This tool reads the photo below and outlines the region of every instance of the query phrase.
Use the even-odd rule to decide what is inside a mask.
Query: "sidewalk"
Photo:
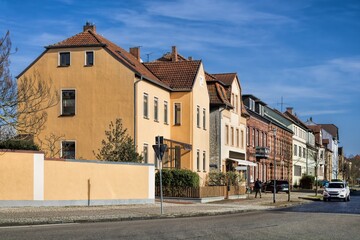
[[[174,202],[166,201],[163,204],[163,215],[160,214],[160,202],[157,200],[155,204],[139,205],[102,206],[61,207],[30,207],[8,208],[0,208],[0,226],[34,225],[39,224],[75,223],[89,222],[112,221],[139,220],[165,218],[184,217],[214,215],[237,213],[251,211],[266,210],[281,207],[286,207],[305,203],[311,201],[307,197],[310,193],[291,192],[291,202],[287,202],[289,196],[285,193],[280,193],[276,194],[276,203],[273,203],[273,193],[263,193],[261,198],[254,198],[254,194],[250,194],[248,198],[244,198],[225,200],[209,203]]]

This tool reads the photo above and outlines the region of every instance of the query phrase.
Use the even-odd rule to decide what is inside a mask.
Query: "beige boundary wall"
[[[0,207],[23,206],[61,206],[94,205],[135,204],[146,204],[155,202],[155,169],[153,164],[124,163],[82,160],[52,160],[44,159],[44,154],[41,152],[25,151],[10,151],[0,152]]]

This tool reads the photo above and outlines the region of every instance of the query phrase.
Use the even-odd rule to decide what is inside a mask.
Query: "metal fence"
[[[246,190],[245,186],[229,186],[231,187],[225,186],[203,186],[205,187],[191,188],[163,188],[163,196],[166,197],[173,197],[194,198],[198,198],[217,197],[221,197],[221,196],[225,197],[233,195],[240,195],[245,194],[245,190]],[[160,187],[156,186],[155,190],[155,194],[156,196],[160,196]]]

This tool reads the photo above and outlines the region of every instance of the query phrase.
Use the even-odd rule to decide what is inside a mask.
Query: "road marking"
[[[63,223],[53,224],[49,223],[49,224],[32,225],[28,225],[14,226],[10,226],[0,227],[0,229],[7,229],[24,228],[29,228],[46,227],[61,226],[65,226],[79,224],[81,223]]]

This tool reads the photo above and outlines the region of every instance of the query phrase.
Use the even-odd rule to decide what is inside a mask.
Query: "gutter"
[[[136,80],[134,84],[134,115],[134,146],[136,152],[137,142],[137,84],[141,81],[143,80],[143,74],[142,76],[141,74],[140,79]]]

